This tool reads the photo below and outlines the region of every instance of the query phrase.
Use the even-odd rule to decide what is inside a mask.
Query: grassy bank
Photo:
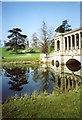
[[[13,64],[15,65],[10,64],[6,66],[5,65],[1,67],[0,68],[7,69],[11,67],[14,68],[18,67],[16,68],[27,67],[40,67],[40,65],[38,64]]]
[[[9,99],[11,100],[8,100],[4,103],[2,108],[3,110],[3,118],[80,118],[80,91],[79,89],[76,93],[76,91],[68,92],[64,94],[64,93],[59,95],[54,93],[50,94],[44,93],[42,93],[38,95],[37,92],[34,92],[31,97],[26,94],[20,98],[19,98],[16,96]]]
[[[2,108],[1,99],[0,102],[0,120],[2,119]]]

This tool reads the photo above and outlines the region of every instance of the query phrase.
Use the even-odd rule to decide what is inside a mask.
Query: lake
[[[71,70],[71,67],[64,66],[58,65],[60,66],[56,66],[51,64],[44,64],[39,67],[26,67],[28,66],[22,67],[18,66],[12,67],[14,66],[6,67],[5,67],[1,69],[2,83],[2,99],[3,103],[8,97],[13,96],[16,94],[20,97],[25,93],[32,95],[32,93],[36,90],[39,92],[37,93],[41,93],[45,91],[49,93],[52,93],[54,89],[58,89],[62,91],[60,92],[65,92],[66,90],[73,89],[78,89],[81,83],[81,68],[73,68],[76,70]]]

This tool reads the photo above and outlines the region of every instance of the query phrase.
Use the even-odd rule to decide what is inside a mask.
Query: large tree
[[[33,47],[37,48],[38,46],[38,40],[39,40],[37,36],[36,31],[32,36],[32,47]]]
[[[17,55],[18,51],[17,53],[19,46],[23,46],[24,48],[24,44],[26,37],[27,39],[27,35],[25,35],[21,34],[22,30],[18,28],[12,28],[14,29],[7,31],[11,33],[8,37],[9,38],[9,42],[5,43],[5,46],[10,46],[10,49],[9,50],[14,48],[14,50],[16,53]]]
[[[47,54],[48,52],[48,38],[46,25],[45,21],[43,21],[42,32],[42,41],[43,39],[42,46],[42,52]]]
[[[51,38],[50,37],[51,33],[52,32],[48,31],[45,21],[43,21],[42,30],[41,28],[42,33],[41,37],[41,41],[40,44],[41,42],[42,52],[46,54],[46,57],[48,53],[48,49]]]
[[[72,26],[70,25],[69,25],[67,20],[62,21],[62,24],[58,27],[56,28],[55,32],[64,33],[73,29],[69,28]]]

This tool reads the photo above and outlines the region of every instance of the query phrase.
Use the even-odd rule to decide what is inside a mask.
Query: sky
[[[55,33],[55,29],[61,24],[63,20],[67,20],[69,24],[70,24],[72,29],[76,29],[76,28],[80,27],[80,1],[76,2],[58,2],[42,2],[38,1],[40,2],[2,2],[2,41],[6,40],[7,42],[8,40],[7,36],[9,35],[8,30],[15,28],[20,28],[22,29],[22,33],[27,35],[30,42],[31,44],[31,37],[34,32],[36,32],[39,37],[41,33],[42,24],[43,20],[45,21],[48,29],[52,29],[53,36]]]

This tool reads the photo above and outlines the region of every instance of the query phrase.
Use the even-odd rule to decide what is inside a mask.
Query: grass
[[[20,99],[17,95],[9,99],[4,103],[2,108],[3,110],[3,118],[80,118],[80,91],[79,89],[76,93],[76,91],[68,92],[67,93],[58,95],[59,94],[52,94],[42,93],[38,95],[37,91],[36,93],[35,91],[32,96],[28,96],[27,94],[23,95]]]
[[[27,48],[25,52],[22,52],[23,51],[23,49],[20,49],[18,50],[18,54],[17,54],[14,52],[12,50],[6,51],[7,48],[4,47],[2,48],[2,56],[4,56],[4,57],[16,57],[16,56],[26,56],[26,54],[28,54],[32,48],[28,48],[28,49]],[[35,51],[35,53],[40,53],[40,48],[35,48],[33,49]],[[24,49],[25,50],[25,49]],[[31,54],[31,53],[30,54]]]
[[[0,101],[0,120],[1,120],[2,116],[2,108],[1,99]]]
[[[31,52],[29,51],[33,49],[34,52],[37,53],[41,53],[41,48],[29,48],[25,51],[27,52]]]
[[[18,53],[20,54],[17,54],[11,50],[7,51],[5,50],[8,48],[3,47],[2,50],[2,56],[7,57],[11,57],[22,56],[20,55],[25,56],[26,54],[22,53],[21,54],[22,50],[18,50]]]
[[[7,57],[9,58],[5,58],[1,61],[6,62],[13,61],[11,62],[18,61],[32,61],[39,60],[40,53],[31,53],[31,55],[24,57],[25,56],[21,57],[20,56],[18,57],[11,57],[13,58],[9,57],[11,58]]]
[[[18,53],[19,54],[17,54],[11,50],[10,51],[6,51],[6,48],[2,48],[2,56],[4,56],[4,58],[5,59],[0,59],[0,62],[2,60],[2,62],[6,62],[13,61],[11,62],[18,61],[32,61],[39,60],[40,54],[40,49],[35,48],[35,50],[34,48],[35,53],[28,53],[31,49],[32,48],[28,48],[25,52],[26,53],[21,52],[24,50],[19,50]],[[26,54],[31,54],[29,55]]]

